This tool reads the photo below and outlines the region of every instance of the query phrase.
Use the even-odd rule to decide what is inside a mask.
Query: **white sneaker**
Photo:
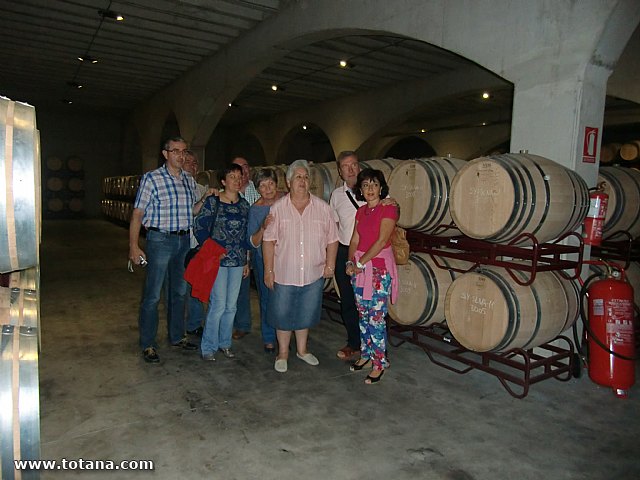
[[[287,360],[285,359],[277,359],[275,362],[274,368],[277,372],[282,373],[283,373],[287,372],[288,366]]]
[[[319,365],[319,361],[318,360],[313,354],[309,353],[302,355],[298,353],[297,352],[297,357],[305,362],[310,365],[315,366]]]

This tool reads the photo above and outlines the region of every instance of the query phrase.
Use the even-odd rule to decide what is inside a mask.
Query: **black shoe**
[[[350,369],[350,371],[360,371],[367,366],[370,365],[371,361],[372,360],[368,359],[362,363],[362,359],[359,360],[351,364]]]
[[[381,370],[380,373],[380,375],[376,377],[372,377],[371,375],[367,375],[367,376],[364,383],[369,385],[377,383],[381,380],[385,372],[385,370]]]
[[[203,327],[199,327],[193,330],[188,330],[186,333],[189,335],[195,336],[202,337],[203,331]]]
[[[174,347],[181,348],[185,350],[192,351],[196,350],[200,347],[188,341],[186,337],[183,337],[180,341],[174,344],[171,345]]]
[[[159,357],[154,347],[147,347],[143,352],[143,357],[146,362],[151,363],[158,363],[159,361]]]
[[[272,354],[276,352],[276,349],[274,345],[272,344],[265,344],[264,347],[265,354],[266,353]]]

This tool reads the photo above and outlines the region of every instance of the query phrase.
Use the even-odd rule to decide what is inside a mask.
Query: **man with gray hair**
[[[341,300],[341,315],[347,334],[347,344],[337,352],[337,357],[342,360],[349,361],[356,359],[360,352],[360,342],[359,319],[350,277],[345,270],[348,259],[349,246],[355,223],[356,210],[367,202],[357,201],[353,189],[356,184],[360,168],[358,157],[354,151],[343,151],[338,155],[336,160],[339,174],[344,183],[331,193],[330,204],[333,212],[334,218],[338,225],[339,239],[335,271],[335,277]]]

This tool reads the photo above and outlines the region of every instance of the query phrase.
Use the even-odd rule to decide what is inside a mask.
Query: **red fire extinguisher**
[[[606,215],[608,202],[608,196],[604,191],[605,182],[601,182],[596,188],[590,190],[589,199],[590,197],[590,206],[584,222],[584,229],[583,234],[584,244],[591,245],[600,246],[602,241],[603,227]]]
[[[588,336],[589,358],[588,369],[591,380],[600,385],[612,387],[617,397],[626,397],[635,380],[635,360],[633,287],[628,283],[622,269],[615,275],[608,265],[608,272],[605,277],[590,284],[588,288]]]

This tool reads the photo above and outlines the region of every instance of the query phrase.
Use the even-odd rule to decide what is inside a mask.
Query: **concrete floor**
[[[294,358],[286,375],[273,371],[273,357],[262,352],[254,297],[254,330],[250,336],[234,343],[237,359],[204,364],[195,353],[160,348],[161,364],[145,364],[138,349],[137,317],[143,271],[126,272],[127,240],[125,229],[100,220],[44,222],[41,279],[42,350],[40,358],[41,442],[43,459],[153,459],[155,472],[110,472],[42,473],[42,478],[157,479],[352,479],[370,477],[401,479],[491,480],[496,479],[640,479],[640,387],[634,387],[628,400],[616,399],[610,390],[594,385],[586,376],[563,383],[552,379],[534,385],[524,400],[512,399],[494,377],[477,371],[461,376],[432,364],[419,348],[407,344],[391,350],[392,367],[378,385],[365,386],[363,373],[352,373],[334,356],[344,339],[342,326],[327,319],[311,332],[310,349],[321,362],[313,368]],[[167,341],[163,319],[159,341]]]

